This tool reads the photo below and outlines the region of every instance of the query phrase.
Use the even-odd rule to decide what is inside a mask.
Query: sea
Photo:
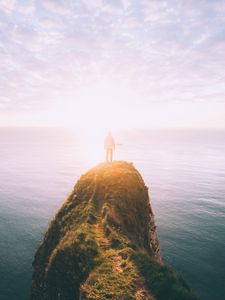
[[[132,162],[142,175],[146,184],[149,188],[150,199],[155,217],[162,255],[169,265],[179,272],[199,295],[206,300],[225,300],[225,130],[207,129],[179,129],[174,130],[154,129],[113,131],[117,144],[114,159]],[[91,138],[85,144],[78,130],[54,128],[0,128],[0,300],[29,300],[32,274],[32,261],[50,221],[69,194],[78,178],[90,168],[95,166],[99,161],[105,161],[102,140]],[[93,153],[99,150],[101,156],[98,161],[94,159]]]

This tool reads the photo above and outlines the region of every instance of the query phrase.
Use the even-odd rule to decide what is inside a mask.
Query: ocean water
[[[131,132],[116,132],[115,137],[120,145],[116,149],[115,159],[121,159],[133,162],[141,173],[146,183],[149,187],[151,202],[155,216],[162,254],[169,264],[178,270],[204,300],[225,300],[225,130],[135,130]],[[0,133],[0,300],[24,300],[29,299],[31,280],[33,256],[39,245],[47,228],[49,222],[71,190],[76,181],[86,170],[94,165],[95,161],[90,159],[92,148],[84,149],[84,144],[80,141],[79,134],[68,130],[58,129],[14,129],[1,128]]]

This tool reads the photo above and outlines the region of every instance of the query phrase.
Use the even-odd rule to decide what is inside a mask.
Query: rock
[[[34,258],[31,296],[31,300],[50,300],[107,299],[124,300],[133,299],[166,300],[170,299],[189,300],[194,300],[198,299],[180,275],[179,275],[166,265],[161,256],[154,218],[149,199],[148,191],[140,174],[131,163],[117,162],[101,164],[87,172],[79,179],[72,192],[50,224],[43,241]]]

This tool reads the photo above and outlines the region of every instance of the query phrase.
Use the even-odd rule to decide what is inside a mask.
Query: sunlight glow
[[[91,166],[101,162],[105,160],[104,145],[104,139],[107,133],[106,131],[101,128],[99,128],[95,127],[93,131],[93,129],[89,131],[87,130],[82,130],[81,133],[80,145],[82,150],[82,156],[85,161]]]
[[[83,87],[78,93],[74,92],[74,96],[67,105],[66,111],[63,105],[60,112],[61,122],[66,126],[72,128],[81,128],[81,129],[95,132],[100,130],[106,132],[110,130],[114,130],[119,128],[128,127],[131,125],[132,115],[132,103],[135,96],[127,89],[109,81],[103,80],[97,83]]]
[[[129,118],[127,118],[127,113],[129,109],[129,105],[128,104],[131,99],[131,95],[126,90],[113,86],[109,83],[101,82],[101,84],[90,86],[82,91],[79,96],[80,100],[78,109],[75,109],[75,105],[76,101],[71,103],[72,111],[77,111],[76,119],[71,118],[70,121],[69,126],[75,129],[79,128],[79,133],[82,151],[82,155],[89,164],[95,164],[105,160],[104,145],[104,138],[110,130],[113,133],[117,128],[122,128]],[[68,114],[66,114],[67,118]]]

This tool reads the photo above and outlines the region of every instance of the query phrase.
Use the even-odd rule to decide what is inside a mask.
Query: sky
[[[50,126],[80,128],[129,128],[225,128],[225,0],[173,0],[167,1],[153,0],[31,0],[0,0],[0,126]]]

